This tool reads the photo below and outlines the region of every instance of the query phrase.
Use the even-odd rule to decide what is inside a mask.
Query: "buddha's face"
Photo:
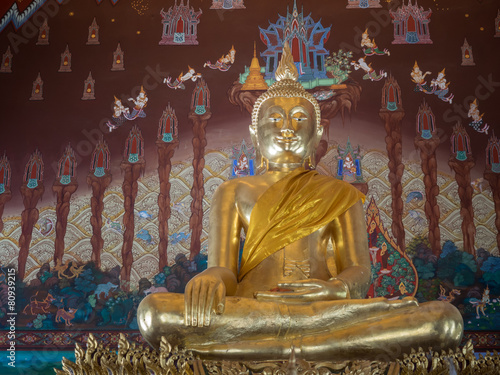
[[[256,129],[251,128],[252,137],[260,151],[261,155],[271,163],[280,164],[290,164],[303,163],[308,156],[313,155],[321,137],[322,133],[322,127],[317,127],[314,107],[308,100],[298,97],[292,98],[276,97],[266,100],[261,106],[258,117],[258,124]]]

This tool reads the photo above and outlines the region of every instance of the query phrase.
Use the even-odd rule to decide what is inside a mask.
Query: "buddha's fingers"
[[[186,326],[190,326],[191,318],[192,298],[192,289],[193,285],[192,282],[189,282],[186,287],[185,289],[184,304],[184,323]]]
[[[199,301],[200,289],[201,285],[196,281],[198,280],[194,280],[193,285],[192,295],[191,302],[191,314],[192,315],[188,316],[189,321],[188,325],[197,326],[197,322],[199,307]]]

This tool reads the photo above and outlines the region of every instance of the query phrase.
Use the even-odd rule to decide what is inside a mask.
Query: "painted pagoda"
[[[291,14],[287,8],[286,18],[280,15],[276,23],[271,23],[267,29],[263,29],[259,27],[261,40],[266,45],[267,49],[261,53],[261,57],[266,61],[264,78],[269,86],[274,82],[274,73],[280,60],[284,43],[288,40],[294,61],[300,74],[299,80],[307,90],[319,86],[325,86],[333,84],[333,80],[328,78],[326,73],[325,60],[330,53],[324,46],[330,35],[331,26],[324,28],[319,21],[314,21],[310,15],[304,17],[303,10],[299,13],[295,0]]]
[[[77,164],[73,149],[68,145],[65,150],[63,155],[59,161],[58,164],[57,174],[57,178],[61,184],[66,185],[70,184],[71,182],[75,182],[76,170]]]
[[[163,45],[198,45],[197,36],[197,26],[200,21],[200,17],[203,11],[200,8],[196,13],[193,7],[189,7],[189,0],[187,0],[187,4],[184,6],[184,0],[181,0],[179,4],[177,4],[177,0],[175,0],[175,4],[166,12],[162,9],[160,13],[162,17],[163,31],[161,40],[158,44]]]
[[[39,183],[43,181],[44,164],[43,163],[42,156],[38,149],[30,156],[30,159],[26,165],[23,180],[27,185],[28,188],[33,189],[37,187]]]
[[[157,139],[163,141],[161,142],[170,143],[177,139],[178,133],[178,121],[175,112],[172,108],[169,103],[165,110],[164,110],[162,115],[159,121],[159,126],[158,130]]]
[[[6,191],[10,191],[11,171],[10,163],[9,162],[6,156],[4,155],[0,160],[0,195],[6,192]]]
[[[210,107],[210,93],[208,87],[203,79],[199,79],[194,90],[192,95],[191,108],[197,115],[201,115],[205,114]]]
[[[399,110],[402,110],[401,90],[397,82],[391,74],[386,80],[382,90],[382,108],[392,112]]]
[[[11,73],[12,71],[12,61],[13,55],[10,50],[10,46],[9,45],[6,51],[3,55],[2,58],[2,62],[0,68],[0,72],[3,73]]]
[[[475,66],[474,58],[473,57],[472,48],[467,41],[467,39],[464,39],[464,43],[462,47],[461,46],[462,54],[462,61],[461,65],[464,66]]]
[[[230,174],[229,179],[237,178],[247,176],[253,176],[255,173],[255,151],[252,146],[248,148],[247,147],[244,139],[239,149],[237,147],[233,147],[232,166]]]
[[[95,100],[95,81],[92,77],[92,75],[90,71],[89,74],[87,78],[84,82],[84,87],[83,91],[82,100]]]
[[[88,31],[88,38],[86,44],[89,45],[98,45],[100,44],[99,37],[99,26],[97,25],[96,18],[94,18],[92,24],[89,26]]]
[[[67,44],[65,51],[61,54],[61,58],[60,67],[58,71],[59,72],[71,72],[71,54],[69,50],[69,46]]]
[[[41,76],[39,72],[38,75],[36,79],[33,83],[31,96],[28,100],[43,100],[43,81],[41,78]]]
[[[500,143],[498,139],[494,134],[488,139],[488,144],[486,150],[486,165],[488,169],[495,173],[500,173]]]
[[[127,139],[124,151],[124,160],[130,163],[144,162],[144,140],[141,132],[139,128],[135,125],[131,130]]]
[[[464,161],[471,157],[472,153],[470,143],[470,139],[465,129],[462,125],[458,123],[454,126],[452,134],[450,138],[451,144],[451,150],[454,158],[460,161]]]
[[[431,139],[436,132],[435,117],[429,105],[424,101],[422,105],[419,108],[417,115],[416,130],[419,135],[424,139]]]
[[[338,155],[336,156],[337,162],[337,169],[336,178],[350,183],[364,183],[361,166],[361,162],[362,158],[359,145],[354,150],[348,137],[347,143],[345,148],[342,148],[339,144],[338,149]]]
[[[419,7],[415,0],[415,5],[411,4],[411,0],[408,0],[408,5],[404,5],[404,4],[395,11],[390,10],[390,14],[394,28],[394,39],[393,44],[431,44],[433,43],[430,37],[429,25],[432,12],[431,10],[424,11],[423,7]]]
[[[117,48],[113,53],[113,59],[111,71],[120,71],[125,70],[124,65],[124,53],[121,47],[119,42]]]
[[[90,169],[95,177],[102,177],[109,173],[110,165],[110,152],[107,144],[102,138],[94,149],[91,159],[91,165]]]
[[[245,9],[244,2],[243,0],[213,0],[210,9]]]
[[[380,0],[348,0],[348,4],[346,7],[347,9],[358,8],[364,9],[367,8],[381,8]]]

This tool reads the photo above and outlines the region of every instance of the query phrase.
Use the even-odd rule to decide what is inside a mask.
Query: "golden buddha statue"
[[[371,281],[369,252],[363,206],[364,195],[349,184],[304,168],[314,160],[315,150],[322,136],[319,104],[297,81],[298,73],[286,43],[283,56],[276,73],[276,82],[255,102],[250,129],[252,140],[267,168],[264,174],[225,181],[217,190],[212,201],[210,216],[208,268],[190,281],[186,287],[185,294],[159,293],[148,295],[138,307],[138,322],[142,335],[154,347],[158,349],[162,335],[172,344],[186,348],[206,359],[247,360],[280,360],[289,358],[292,348],[301,359],[340,361],[354,359],[371,359],[388,360],[400,357],[412,347],[443,349],[459,346],[464,325],[461,315],[453,305],[438,301],[419,304],[413,297],[391,302],[383,298],[364,299]],[[246,232],[246,241],[240,262],[239,249],[241,228]]]

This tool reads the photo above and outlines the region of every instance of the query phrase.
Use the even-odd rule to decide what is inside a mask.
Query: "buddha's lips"
[[[284,143],[291,143],[296,141],[300,138],[296,137],[286,137],[279,136],[275,137],[275,139],[277,142]]]

